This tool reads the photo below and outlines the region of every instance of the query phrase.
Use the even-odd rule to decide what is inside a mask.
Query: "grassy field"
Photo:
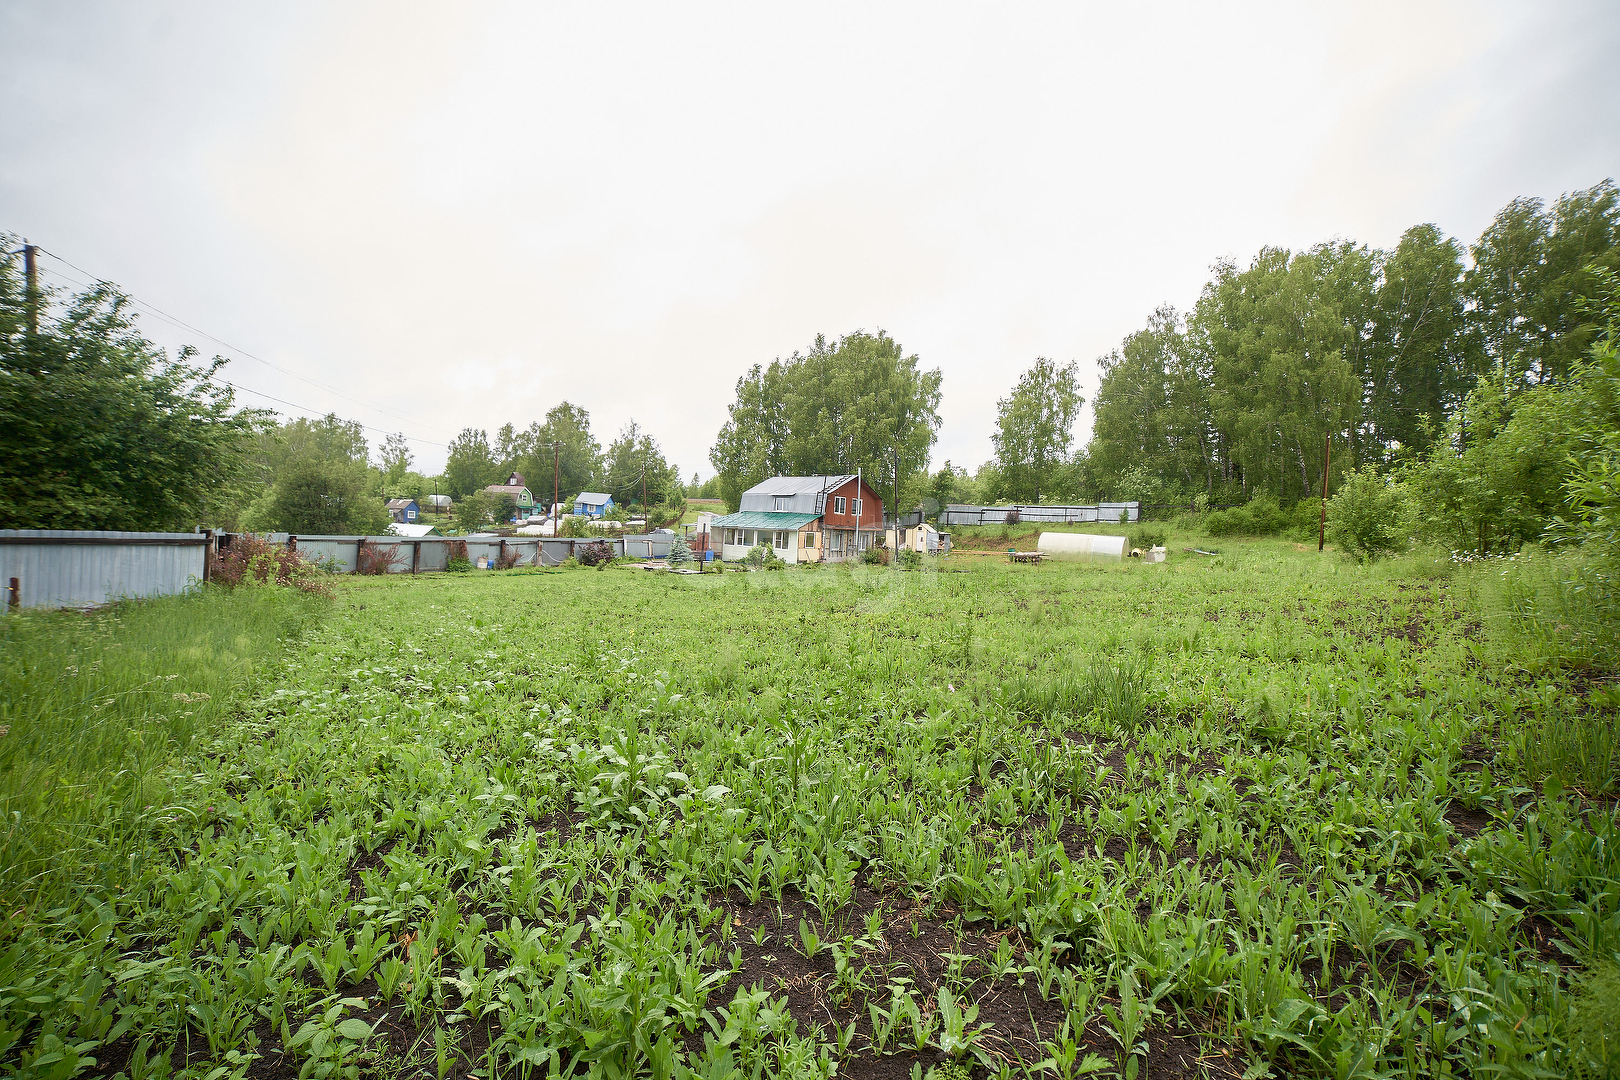
[[[21,1076],[233,1077],[780,1076],[1563,1076],[1601,1057],[1620,939],[1613,684],[1558,667],[1495,623],[1491,572],[1416,558],[1368,569],[1285,542],[1224,541],[1219,557],[1173,555],[1164,566],[1010,566],[979,556],[912,573],[859,567],[680,577],[627,568],[346,580],[324,611],[250,591],[146,606],[166,626],[224,624],[212,604],[272,633],[233,634],[236,673],[214,653],[152,652],[140,664],[148,680],[209,678],[209,713],[171,737],[152,717],[191,702],[160,695],[122,715],[124,747],[163,741],[138,776],[123,773],[111,748],[74,767],[117,783],[81,782],[58,831],[76,838],[62,867],[39,866],[40,832],[7,876],[0,958],[0,1059]],[[7,751],[8,813],[65,749],[65,702],[91,716],[86,667],[139,636],[131,614],[8,619]]]

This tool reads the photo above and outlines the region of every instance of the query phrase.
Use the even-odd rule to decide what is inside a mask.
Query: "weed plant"
[[[1021,565],[958,557],[911,572],[854,565],[766,574],[660,575],[634,571],[352,578],[282,668],[256,646],[308,616],[296,605],[217,614],[218,597],[101,615],[8,621],[5,707],[36,729],[22,754],[1,736],[17,827],[0,961],[0,1056],[17,1076],[252,1077],[531,1076],[670,1077],[993,1076],[1599,1076],[1620,928],[1620,839],[1609,764],[1594,749],[1615,711],[1605,681],[1523,662],[1469,574],[1413,557],[1361,565],[1281,541],[1224,540],[1218,557],[1173,555],[1164,565]],[[172,645],[117,670],[124,697],[62,690],[61,666],[85,667],[149,640]],[[160,722],[139,680],[173,672],[212,712]],[[68,852],[60,882],[44,864],[54,843]],[[115,724],[90,705],[128,699]]]

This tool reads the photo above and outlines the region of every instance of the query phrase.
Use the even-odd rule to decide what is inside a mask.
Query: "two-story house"
[[[741,494],[738,512],[717,518],[710,523],[711,540],[723,560],[740,559],[757,544],[768,544],[778,557],[789,563],[832,561],[856,558],[869,547],[879,543],[883,534],[883,505],[875,490],[855,474],[770,478]]]

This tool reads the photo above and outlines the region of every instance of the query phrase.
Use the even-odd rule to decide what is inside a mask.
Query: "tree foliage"
[[[602,478],[602,447],[592,434],[588,411],[564,400],[546,413],[544,422],[533,422],[521,432],[508,423],[498,434],[496,452],[503,470],[521,472],[538,502],[549,505],[555,488],[564,499],[583,490],[596,490]]]
[[[307,455],[295,459],[281,468],[270,491],[244,515],[243,527],[256,532],[282,531],[302,535],[379,535],[387,533],[391,521],[383,501],[369,490],[367,469],[353,463]]]
[[[682,488],[679,469],[665,460],[658,442],[632,419],[621,431],[604,455],[602,480],[603,488],[621,506],[663,505],[680,499]]]
[[[446,467],[444,474],[449,493],[459,500],[503,479],[500,468],[489,443],[487,431],[468,427],[462,430],[449,444]]]
[[[1003,493],[1016,501],[1039,503],[1043,492],[1050,493],[1055,472],[1066,462],[1073,439],[1073,428],[1084,400],[1079,388],[1078,364],[1072,361],[1062,367],[1042,356],[1023,374],[1009,396],[998,401],[997,431],[992,435]]]
[[[903,498],[920,486],[915,478],[925,475],[939,423],[940,371],[919,369],[919,361],[884,333],[857,331],[833,343],[818,334],[808,352],[754,367],[738,381],[730,414],[709,456],[719,475],[720,496],[735,509],[743,491],[771,476],[866,472],[875,477],[892,477],[894,453],[900,454]]]
[[[1507,429],[1523,395],[1566,379],[1599,331],[1586,309],[1602,291],[1602,274],[1620,263],[1620,202],[1612,181],[1544,206],[1536,199],[1518,199],[1504,208],[1469,251],[1473,265],[1464,272],[1464,247],[1430,223],[1410,228],[1391,251],[1338,240],[1298,251],[1264,248],[1244,267],[1222,262],[1185,320],[1164,306],[1103,361],[1089,453],[1090,480],[1101,497],[1148,490],[1143,471],[1156,478],[1161,498],[1236,501],[1267,492],[1287,504],[1320,492],[1332,437],[1330,486],[1349,469],[1428,459],[1441,438],[1467,456],[1468,428],[1491,437]],[[1512,521],[1493,531],[1503,540],[1535,534],[1550,505],[1540,465],[1520,460],[1515,480],[1505,461],[1489,470],[1511,485],[1503,494]],[[1456,518],[1476,518],[1497,496],[1477,486],[1485,462],[1463,460],[1448,481],[1440,468],[1431,477]],[[1509,438],[1530,437],[1532,418],[1545,403],[1532,394],[1521,405],[1532,410]],[[1525,446],[1530,459],[1564,451]]]
[[[203,365],[189,347],[173,357],[140,335],[127,299],[109,284],[98,285],[56,307],[52,294],[42,291],[38,334],[28,330],[27,299],[14,257],[0,262],[0,527],[141,530],[187,530],[225,516],[239,486],[248,481],[248,460],[254,434],[268,422],[268,412],[234,408],[232,391],[214,379],[227,362],[218,357]],[[0,237],[8,249],[14,238]]]

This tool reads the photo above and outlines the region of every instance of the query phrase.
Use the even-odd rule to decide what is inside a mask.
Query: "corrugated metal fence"
[[[209,534],[58,530],[0,530],[0,585],[4,586],[9,607],[74,607],[99,605],[119,599],[160,596],[183,592],[205,578],[210,540]]]
[[[237,533],[153,533],[51,530],[0,530],[0,580],[8,607],[87,607],[124,599],[159,597],[184,592],[208,579],[215,553],[230,546]],[[445,570],[455,544],[465,544],[468,557],[477,568],[559,565],[587,544],[604,543],[613,557],[667,558],[673,537],[668,534],[589,538],[496,537],[303,536],[271,534],[271,542],[285,545],[335,573],[355,573],[363,550],[369,549],[373,558],[387,561],[386,572],[404,574]]]
[[[956,526],[999,525],[1006,522],[1009,515],[1016,513],[1018,521],[1045,523],[1117,523],[1138,521],[1140,516],[1140,504],[1135,502],[1088,505],[1013,505],[989,507],[952,504],[941,510],[938,521],[941,527]]]

